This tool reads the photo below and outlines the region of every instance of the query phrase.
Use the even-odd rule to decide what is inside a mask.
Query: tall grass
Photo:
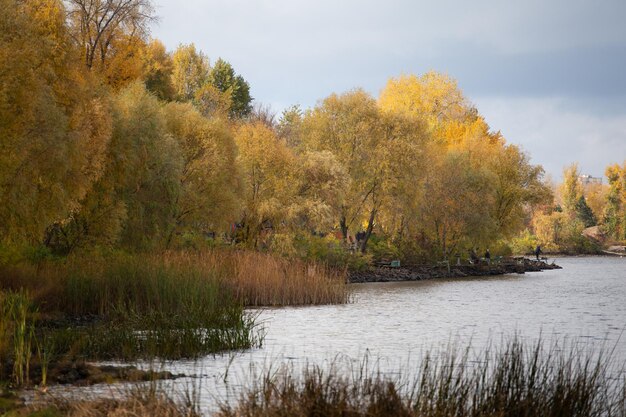
[[[22,385],[29,382],[32,348],[35,338],[34,334],[35,324],[35,312],[29,296],[25,291],[13,292],[0,292],[0,380],[4,379],[7,368],[11,368],[11,378],[16,385]]]
[[[186,256],[190,256],[206,270],[215,270],[225,285],[232,290],[236,298],[240,300],[247,306],[274,306],[336,304],[349,302],[349,293],[345,272],[327,267],[323,265],[296,259],[287,259],[267,254],[249,251],[223,251],[210,251]]]
[[[578,416],[583,417],[626,416],[626,388],[623,364],[616,365],[608,355],[584,353],[576,349],[562,350],[557,345],[545,350],[541,343],[528,347],[515,339],[494,352],[488,350],[479,356],[470,355],[470,350],[436,356],[426,354],[417,373],[413,377],[387,376],[366,366],[346,369],[336,365],[324,371],[320,366],[307,367],[302,374],[292,370],[266,375],[243,394],[237,404],[223,404],[218,415],[222,417],[249,416],[339,416],[492,417]]]
[[[240,349],[260,345],[263,335],[254,323],[254,316],[244,310],[245,306],[265,306],[340,303],[349,300],[345,274],[314,264],[277,258],[266,254],[228,250],[209,250],[201,252],[170,252],[159,254],[114,254],[72,257],[64,260],[0,268],[3,277],[0,288],[15,294],[27,291],[34,305],[44,318],[37,331],[39,338],[46,341],[47,348],[33,338],[33,328],[26,329],[24,321],[12,316],[0,324],[0,332],[9,321],[24,337],[10,342],[0,341],[0,350],[9,348],[18,354],[9,361],[15,367],[24,370],[30,367],[31,354],[39,354],[42,373],[47,376],[47,365],[60,356],[71,359],[130,359],[158,357],[172,359],[198,356],[223,350]],[[20,378],[18,385],[26,383]]]
[[[5,278],[0,285],[12,289],[27,288],[45,311],[58,311],[76,316],[128,314],[158,311],[183,315],[188,309],[194,310],[200,306],[204,309],[236,302],[245,306],[269,306],[344,303],[350,299],[345,273],[318,264],[286,259],[256,252],[220,249],[197,252],[170,252],[162,254],[131,255],[125,254],[89,257],[83,256],[69,259],[64,262],[52,262],[36,267],[27,265],[0,270]]]
[[[0,298],[2,313],[0,331],[6,333],[10,330],[12,338],[0,340],[0,352],[9,350],[13,356],[2,355],[1,366],[12,365],[16,385],[20,386],[28,383],[31,358],[39,353],[38,364],[42,379],[47,377],[48,363],[65,359],[128,359],[162,357],[170,359],[193,357],[225,350],[246,348],[261,344],[262,336],[254,322],[254,316],[246,312],[242,303],[234,297],[233,293],[212,270],[203,270],[193,259],[168,255],[160,257],[155,255],[146,256],[117,254],[113,256],[69,259],[62,263],[54,262],[43,263],[36,267],[25,265],[11,268],[3,277],[0,288],[4,287],[4,296]],[[31,305],[35,306],[43,317],[36,329],[26,321],[26,308]]]

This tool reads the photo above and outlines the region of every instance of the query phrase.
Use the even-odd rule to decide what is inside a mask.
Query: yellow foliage
[[[219,120],[207,120],[190,103],[171,103],[164,107],[167,129],[177,141],[181,150],[183,163],[180,181],[180,195],[176,198],[175,219],[175,233],[191,228],[208,231],[223,230],[238,217],[238,196],[241,192],[240,175],[236,163],[237,151],[233,137],[225,123]]]
[[[53,0],[25,2],[2,0],[0,7],[0,59],[2,66],[0,73],[0,136],[2,140],[0,158],[0,239],[24,243],[40,242],[47,226],[66,217],[78,204],[102,173],[103,163],[111,133],[111,120],[108,102],[97,86],[97,81],[87,74],[78,62],[65,27],[62,3]]]

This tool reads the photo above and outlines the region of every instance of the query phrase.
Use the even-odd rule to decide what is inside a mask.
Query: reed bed
[[[349,301],[349,292],[345,272],[314,263],[287,259],[259,252],[222,249],[214,250],[181,252],[175,251],[158,254],[135,255],[121,254],[102,256],[71,258],[63,262],[50,262],[36,267],[27,265],[0,270],[4,278],[1,286],[14,290],[28,288],[34,299],[47,311],[58,311],[75,316],[100,315],[134,312],[140,313],[157,311],[180,314],[200,306],[205,309],[234,302],[248,306],[312,305],[345,303]]]
[[[225,286],[231,289],[236,298],[249,307],[304,305],[339,304],[348,302],[350,297],[347,283],[346,272],[318,264],[295,259],[288,259],[262,253],[249,251],[222,250],[202,252],[195,254],[176,254],[173,258],[179,260],[181,256],[190,257],[204,270],[216,272]]]
[[[217,415],[221,417],[320,416],[361,416],[365,417],[390,416],[417,417],[537,417],[578,416],[583,417],[626,416],[626,388],[623,364],[617,364],[604,354],[585,353],[575,348],[564,350],[556,345],[546,350],[540,343],[527,347],[518,340],[513,340],[494,352],[488,350],[481,355],[472,356],[469,349],[461,353],[449,353],[438,356],[424,355],[420,369],[413,377],[388,376],[370,368],[365,361],[355,369],[349,365],[341,366],[336,364],[325,370],[318,366],[306,367],[303,372],[290,369],[275,373],[268,373],[244,393],[236,404],[223,404]]]
[[[192,358],[219,351],[248,348],[262,344],[263,332],[254,322],[255,316],[245,310],[245,306],[272,306],[339,303],[348,302],[349,296],[345,274],[319,265],[274,257],[267,254],[223,249],[215,250],[150,254],[114,254],[72,257],[59,261],[41,262],[35,265],[0,266],[0,289],[5,295],[0,298],[1,315],[0,332],[6,333],[9,325],[23,336],[0,340],[0,368],[9,363],[16,368],[11,372],[16,386],[28,383],[31,357],[36,357],[41,380],[45,381],[49,364],[62,358],[71,360],[94,359],[114,359],[131,360],[157,357],[169,359]],[[33,307],[41,318],[36,329],[14,314],[17,310],[7,303],[20,299],[16,294],[28,294],[27,304]]]

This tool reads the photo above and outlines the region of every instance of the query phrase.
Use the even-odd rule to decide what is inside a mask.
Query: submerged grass
[[[274,374],[267,374],[244,393],[237,404],[224,404],[217,415],[224,417],[247,416],[324,416],[489,417],[626,416],[626,388],[623,364],[617,368],[609,356],[582,352],[574,348],[564,351],[556,345],[546,350],[540,342],[533,346],[526,346],[518,340],[513,340],[494,352],[488,350],[478,357],[471,356],[469,349],[460,354],[450,353],[440,356],[424,355],[417,373],[413,377],[387,376],[364,365],[357,369],[334,366],[325,371],[319,366],[308,367],[301,373],[292,369]]]

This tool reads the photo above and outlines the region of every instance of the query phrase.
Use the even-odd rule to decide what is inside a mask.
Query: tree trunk
[[[340,219],[340,226],[342,234],[343,240],[346,241],[347,241],[348,235],[348,227],[346,223],[346,217],[344,216],[343,215]]]
[[[373,208],[370,214],[369,220],[368,221],[368,225],[365,234],[365,236],[361,244],[361,252],[365,254],[367,243],[371,235],[373,230],[375,217],[377,212],[377,208]]]

